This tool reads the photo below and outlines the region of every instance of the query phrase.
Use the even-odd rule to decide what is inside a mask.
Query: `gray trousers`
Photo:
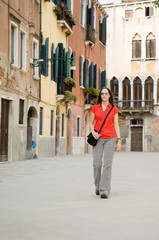
[[[115,146],[116,140],[115,138],[99,138],[97,142],[97,144],[93,149],[93,157],[94,177],[94,181],[96,189],[100,191],[100,194],[105,194],[108,196],[109,196],[111,188],[111,178],[112,164],[114,153]]]

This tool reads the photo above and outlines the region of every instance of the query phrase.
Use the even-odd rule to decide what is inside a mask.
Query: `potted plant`
[[[72,87],[76,87],[76,83],[74,79],[70,77],[66,77],[64,80],[64,81],[67,85],[71,85]]]
[[[73,93],[69,91],[65,91],[64,94],[64,100],[65,102],[69,102],[73,101],[75,103],[77,100],[77,96],[75,94],[71,94]]]

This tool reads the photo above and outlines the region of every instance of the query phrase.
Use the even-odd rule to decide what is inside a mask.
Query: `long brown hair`
[[[98,105],[100,103],[101,105],[102,102],[101,93],[103,89],[107,89],[109,93],[110,97],[109,99],[109,103],[112,105],[114,105],[114,101],[113,94],[109,88],[105,87],[103,87],[100,92],[98,98]]]

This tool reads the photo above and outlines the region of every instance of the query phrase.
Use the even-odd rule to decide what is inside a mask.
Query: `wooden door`
[[[1,131],[0,138],[0,161],[7,161],[8,159],[8,125],[9,109],[9,101],[4,99],[2,99],[2,103],[1,110],[2,108],[1,124],[1,129],[0,133]]]
[[[142,136],[143,128],[141,127],[131,127],[131,151],[143,152],[142,151]]]

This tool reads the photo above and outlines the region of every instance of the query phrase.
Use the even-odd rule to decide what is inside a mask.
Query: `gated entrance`
[[[1,108],[2,109],[1,114],[1,121],[0,142],[0,161],[7,161],[8,159],[8,126],[9,110],[9,101],[5,99],[2,99]]]

